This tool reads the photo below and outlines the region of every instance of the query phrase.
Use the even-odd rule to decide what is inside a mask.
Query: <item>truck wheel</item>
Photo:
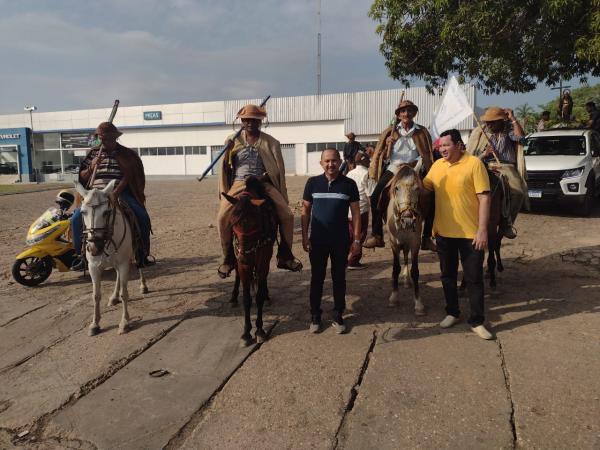
[[[52,269],[52,258],[48,256],[43,258],[31,257],[16,260],[12,268],[12,273],[14,280],[25,286],[31,287],[39,285],[43,282],[50,276]]]
[[[594,184],[588,180],[586,193],[582,203],[578,209],[578,214],[581,216],[587,217],[591,214],[595,197],[594,192]]]

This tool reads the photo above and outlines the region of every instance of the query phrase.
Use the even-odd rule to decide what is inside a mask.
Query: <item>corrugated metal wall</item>
[[[271,98],[267,104],[268,120],[273,123],[287,123],[313,121],[338,120],[344,120],[345,132],[353,132],[358,135],[370,135],[380,133],[394,118],[394,111],[400,100],[403,90],[399,89],[387,90],[307,96]],[[416,121],[429,128],[442,96],[429,94],[424,87],[410,88],[405,91],[404,99],[413,101],[420,109]],[[249,103],[259,104],[263,99],[250,99],[246,100],[233,100],[224,102],[225,119],[226,123],[231,124],[240,108]],[[472,107],[475,101],[475,87],[464,84],[462,87]],[[473,129],[473,118],[468,118],[458,125],[458,129]]]

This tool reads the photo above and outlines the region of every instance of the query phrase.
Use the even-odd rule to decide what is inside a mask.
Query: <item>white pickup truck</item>
[[[586,216],[590,214],[596,197],[600,192],[600,134],[594,131],[586,129],[552,129],[528,135],[525,147],[525,156],[528,179],[528,193],[530,200],[534,203],[538,201],[558,202],[575,206],[578,214]]]

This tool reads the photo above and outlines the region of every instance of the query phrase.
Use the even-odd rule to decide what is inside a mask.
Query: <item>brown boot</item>
[[[374,248],[378,247],[382,248],[386,246],[385,245],[383,238],[380,236],[376,236],[374,235],[370,237],[363,243],[363,248]]]

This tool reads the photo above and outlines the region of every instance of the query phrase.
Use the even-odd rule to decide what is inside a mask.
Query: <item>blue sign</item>
[[[162,120],[162,112],[160,111],[147,111],[143,113],[143,116],[144,120]]]

